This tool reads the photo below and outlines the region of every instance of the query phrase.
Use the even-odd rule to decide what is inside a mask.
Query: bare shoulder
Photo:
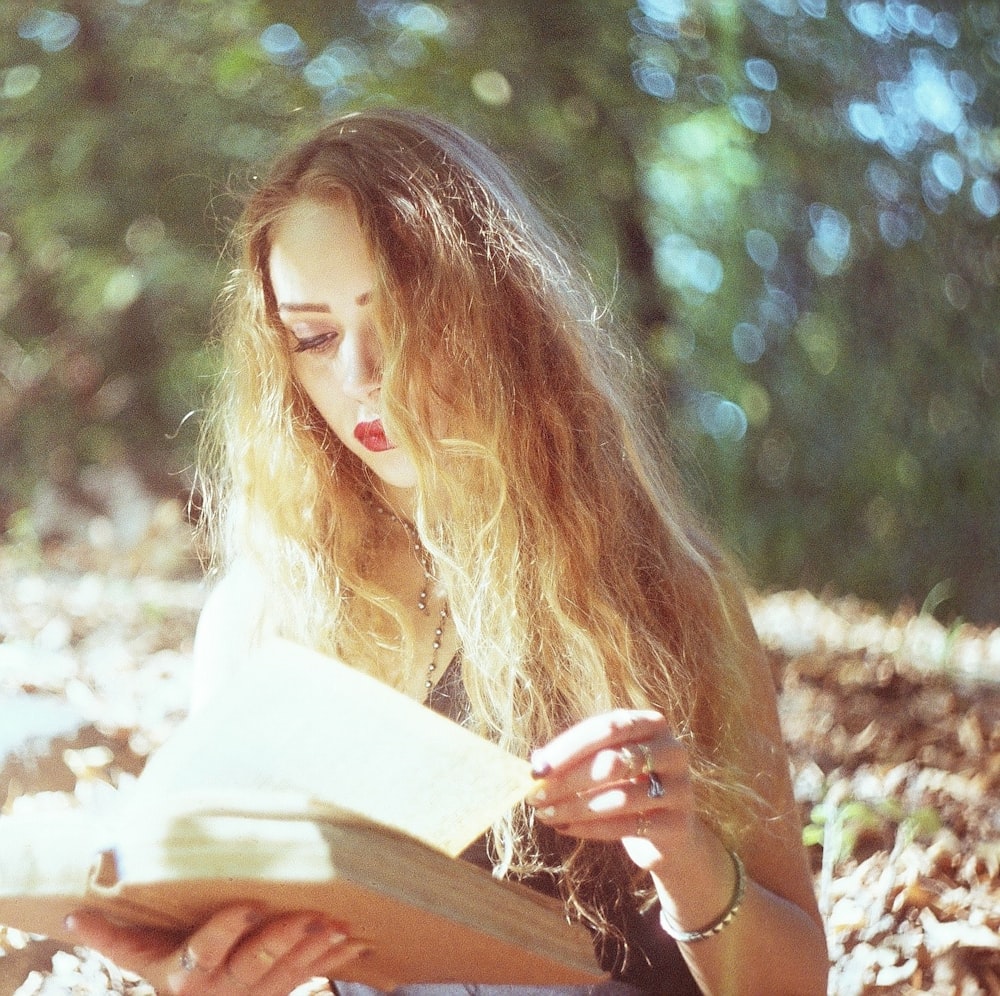
[[[193,647],[194,665],[193,710],[200,708],[238,667],[266,634],[267,585],[264,576],[246,561],[237,561],[212,585],[198,621]]]

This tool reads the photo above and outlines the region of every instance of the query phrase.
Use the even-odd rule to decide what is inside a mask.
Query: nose
[[[342,367],[343,389],[348,396],[360,401],[366,401],[379,390],[381,382],[381,348],[374,330],[363,329],[354,333],[346,335],[340,350],[339,357]]]

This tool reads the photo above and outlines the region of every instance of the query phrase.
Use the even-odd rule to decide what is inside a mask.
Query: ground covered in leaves
[[[831,952],[830,992],[838,995],[923,993],[1000,996],[1000,629],[945,626],[907,609],[889,617],[850,599],[821,599],[802,591],[751,597],[754,617],[780,686],[782,715]],[[66,805],[139,773],[148,753],[166,738],[184,713],[190,674],[191,638],[204,591],[178,508],[160,508],[143,540],[124,551],[102,540],[46,549],[21,545],[0,548],[0,805]],[[0,996],[79,993],[154,996],[149,986],[90,951],[75,950],[0,926]]]

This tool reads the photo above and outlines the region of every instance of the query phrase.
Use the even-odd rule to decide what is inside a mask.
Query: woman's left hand
[[[121,927],[93,913],[79,911],[71,915],[68,924],[82,944],[101,951],[118,965],[135,971],[153,985],[158,992],[178,996],[283,996],[312,977],[321,977],[356,960],[364,951],[364,945],[352,940],[338,922],[312,912],[269,915],[254,908],[235,905],[218,911],[188,937],[146,929]]]
[[[563,833],[585,839],[608,840],[621,839],[632,860],[642,869],[651,869],[670,855],[684,854],[694,837],[704,830],[696,813],[686,747],[672,733],[665,718],[657,712],[644,710],[617,710],[582,720],[533,753],[532,764],[540,783],[527,799],[535,807],[538,818]]]

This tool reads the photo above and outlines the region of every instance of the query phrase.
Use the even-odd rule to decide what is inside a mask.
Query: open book
[[[110,811],[68,810],[59,814],[27,810],[0,817],[0,923],[55,937],[67,937],[62,919],[73,909],[89,908],[127,924],[187,932],[229,902],[254,902],[275,911],[318,910],[346,924],[371,950],[343,974],[385,990],[409,982],[451,981],[534,985],[592,983],[602,978],[586,928],[567,922],[561,904],[518,884],[501,881],[456,856],[526,793],[533,781],[527,764],[396,691],[336,661],[283,641],[273,641],[245,665],[233,686],[184,722]]]

